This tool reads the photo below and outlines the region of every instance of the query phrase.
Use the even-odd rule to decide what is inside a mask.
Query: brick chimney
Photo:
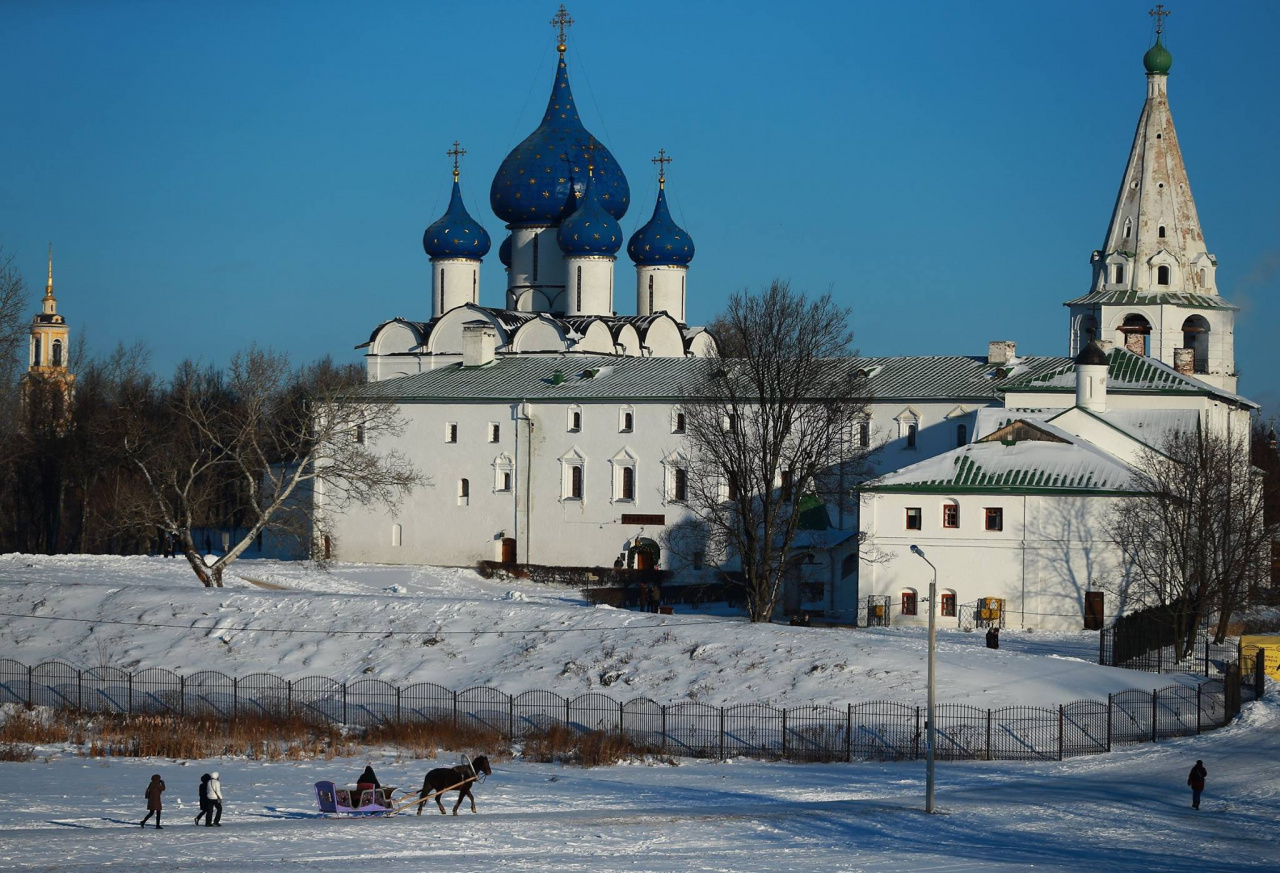
[[[1194,375],[1195,352],[1194,348],[1174,348],[1174,368],[1178,373],[1189,376]]]
[[[1013,341],[990,341],[988,348],[988,364],[994,366],[1003,366],[1008,364],[1016,355],[1016,343]]]

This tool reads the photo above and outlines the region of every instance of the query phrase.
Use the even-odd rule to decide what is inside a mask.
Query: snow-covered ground
[[[310,785],[319,779],[352,780],[367,759],[270,764],[240,760],[193,762],[82,759],[51,749],[48,763],[0,764],[0,869],[83,871],[114,869],[217,871],[348,870],[555,871],[890,871],[1087,870],[1137,872],[1277,870],[1280,858],[1280,705],[1272,699],[1248,705],[1239,722],[1213,733],[1058,763],[948,763],[938,766],[938,816],[922,813],[923,764],[796,765],[742,761],[618,766],[589,770],[503,760],[476,792],[479,814],[407,816],[376,820],[326,819],[316,814]],[[218,768],[227,799],[223,828],[192,827],[199,773]],[[165,829],[141,831],[142,790],[156,771],[167,780]],[[418,785],[427,763],[371,758],[384,784]],[[1204,759],[1210,776],[1200,812],[1190,810],[1186,774],[1196,759]]]
[[[238,676],[265,670],[289,678],[322,675],[339,679],[378,678],[399,684],[427,681],[458,689],[487,684],[511,693],[544,688],[568,696],[599,689],[620,699],[645,696],[662,703],[691,699],[716,705],[762,701],[784,706],[888,700],[924,703],[926,636],[922,629],[801,628],[751,624],[723,612],[683,608],[672,617],[588,605],[576,589],[482,579],[470,570],[370,565],[338,565],[325,572],[297,562],[241,561],[232,565],[222,590],[202,588],[183,559],[131,557],[1,555],[0,560],[0,611],[23,617],[0,616],[0,655],[32,664],[57,658],[83,667],[107,665],[130,669],[160,666],[185,674],[212,669]],[[999,652],[985,649],[982,633],[965,633],[951,627],[939,634],[939,700],[988,707],[1069,703],[1131,688],[1150,689],[1195,680],[1100,667],[1096,663],[1097,633],[1003,633]],[[82,622],[48,621],[55,617],[87,620]]]

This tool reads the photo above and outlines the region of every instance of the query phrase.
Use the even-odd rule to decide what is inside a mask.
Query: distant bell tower
[[[61,428],[69,415],[75,379],[68,366],[69,344],[69,328],[63,316],[58,313],[53,283],[52,244],[49,248],[47,281],[41,311],[34,316],[30,331],[29,366],[23,380],[23,395],[32,415],[51,416]],[[46,395],[33,407],[34,393],[39,390]],[[42,392],[46,386],[56,390]]]
[[[1076,355],[1095,339],[1159,360],[1183,373],[1230,391],[1235,391],[1234,316],[1238,308],[1220,296],[1216,280],[1217,260],[1207,249],[1168,103],[1167,84],[1173,58],[1163,43],[1163,22],[1169,12],[1160,4],[1151,13],[1156,21],[1155,43],[1142,58],[1146,73],[1146,98],[1103,247],[1092,254],[1093,275],[1091,293],[1065,303],[1070,309],[1070,350]]]

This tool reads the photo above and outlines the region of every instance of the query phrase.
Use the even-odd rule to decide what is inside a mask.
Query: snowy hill
[[[484,580],[470,570],[341,564],[325,572],[303,563],[244,561],[233,564],[224,589],[203,589],[182,559],[96,556],[0,555],[0,612],[30,617],[0,616],[0,655],[32,664],[56,658],[81,666],[165,667],[183,674],[216,669],[235,676],[264,671],[291,678],[323,674],[337,679],[378,678],[399,684],[427,681],[458,689],[487,684],[511,693],[543,688],[568,696],[599,689],[621,699],[645,696],[662,703],[691,699],[715,705],[761,701],[789,705],[887,700],[924,702],[926,635],[921,629],[804,628],[750,624],[738,618],[691,610],[664,617],[586,604],[576,589]],[[985,650],[982,636],[952,628],[939,633],[939,700],[993,707],[1013,704],[1048,705],[1102,697],[1125,688],[1161,688],[1178,678],[1100,667],[1096,661],[1096,633],[1003,633],[1000,651]]]

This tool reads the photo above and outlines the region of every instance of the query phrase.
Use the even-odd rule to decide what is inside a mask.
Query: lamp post
[[[925,811],[930,814],[934,812],[935,761],[935,664],[936,642],[936,618],[935,607],[937,572],[936,568],[919,547],[913,544],[909,550],[931,566],[932,576],[929,588],[928,607],[929,612],[928,633],[927,706],[927,719],[926,790]]]

